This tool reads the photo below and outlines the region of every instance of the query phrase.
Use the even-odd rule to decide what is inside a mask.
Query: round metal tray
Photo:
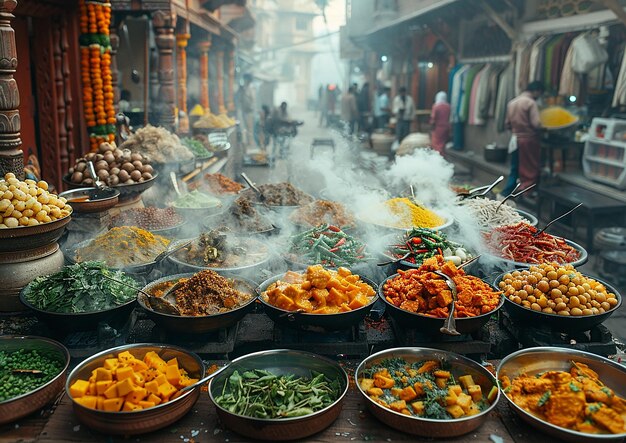
[[[63,234],[65,227],[71,220],[71,213],[65,217],[56,220],[49,223],[45,223],[34,226],[23,226],[12,228],[0,229],[0,253],[20,251],[33,249],[56,243]]]

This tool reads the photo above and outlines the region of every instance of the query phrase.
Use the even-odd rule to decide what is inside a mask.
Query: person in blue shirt
[[[390,87],[384,86],[378,89],[378,93],[375,98],[374,103],[374,108],[375,126],[377,129],[384,128],[389,124],[390,114],[390,103],[389,99]]]

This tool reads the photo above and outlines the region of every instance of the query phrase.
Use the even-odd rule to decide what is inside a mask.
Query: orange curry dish
[[[501,301],[501,292],[494,291],[492,287],[477,277],[464,274],[464,270],[458,268],[450,261],[446,262],[442,256],[438,255],[424,261],[420,268],[406,271],[400,270],[397,276],[388,280],[383,287],[383,294],[388,302],[401,309],[411,312],[437,318],[447,318],[452,299],[452,294],[444,279],[433,272],[439,270],[453,279],[457,288],[457,298],[454,315],[456,318],[473,317],[488,313],[496,309]]]
[[[287,272],[281,279],[271,284],[265,292],[261,295],[266,302],[280,309],[291,311],[298,311],[315,314],[332,314],[350,311],[369,305],[374,299],[376,292],[370,285],[362,281],[359,275],[352,274],[347,268],[340,267],[336,271],[324,269],[321,265],[309,266],[304,274],[291,271]]]

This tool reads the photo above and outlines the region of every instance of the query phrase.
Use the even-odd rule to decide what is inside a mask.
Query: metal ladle
[[[448,316],[444,322],[444,325],[440,328],[440,332],[444,334],[453,336],[457,336],[461,335],[456,328],[456,321],[454,315],[455,307],[455,303],[457,299],[457,288],[455,283],[453,279],[437,269],[434,273],[442,277],[445,281],[451,292],[452,296],[452,302],[451,302]]]
[[[466,199],[484,196],[485,195],[489,193],[493,188],[503,180],[504,180],[504,176],[500,175],[491,185],[488,185],[485,190],[484,187],[485,186],[472,189],[465,198]],[[479,191],[483,190],[484,188],[484,191],[480,192]]]
[[[583,205],[582,201],[581,203],[580,203],[576,206],[565,213],[554,219],[547,224],[540,230],[533,234],[533,238],[538,236],[542,233],[550,226],[559,220],[565,217],[570,214]]]
[[[512,198],[515,198],[523,194],[536,186],[536,184],[533,184],[522,190],[516,193],[515,192],[519,187],[522,183],[518,183],[510,194],[503,199],[496,208],[494,212],[497,212],[502,205],[508,200]]]
[[[172,291],[170,290],[177,286],[175,285],[171,288],[161,297],[157,297],[141,289],[127,283],[102,274],[101,275],[102,277],[115,282],[124,286],[128,287],[141,293],[147,297],[149,306],[154,310],[168,314],[180,316],[181,314],[177,306],[171,303],[164,297]]]

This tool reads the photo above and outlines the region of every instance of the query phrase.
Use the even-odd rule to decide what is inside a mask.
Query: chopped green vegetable
[[[304,416],[309,415],[330,405],[339,398],[341,391],[341,385],[339,380],[331,380],[323,374],[312,372],[311,378],[299,377],[292,375],[276,375],[268,371],[256,369],[241,374],[235,370],[225,383],[221,395],[216,398],[216,403],[220,406],[235,414],[258,418],[275,419]]]
[[[121,271],[112,270],[106,267],[104,262],[88,261],[64,267],[61,271],[53,275],[36,278],[28,287],[24,298],[36,308],[44,311],[64,313],[79,313],[100,311],[110,309],[133,300],[136,296],[136,291],[129,287],[104,278],[103,275],[107,276],[126,283],[132,286],[138,286],[134,279]]]
[[[538,406],[540,407],[545,405],[550,398],[551,396],[551,392],[552,391],[548,390],[541,396],[538,402]]]
[[[0,351],[0,402],[28,393],[36,389],[51,380],[60,373],[64,365],[60,356],[42,351],[21,349],[13,352]],[[37,373],[21,372],[12,372],[15,370],[21,370],[42,371]]]
[[[581,389],[572,382],[570,382],[569,386],[571,391],[574,392],[579,392],[580,390]]]
[[[181,140],[184,145],[193,153],[195,157],[203,158],[213,156],[205,147],[201,141],[192,138],[186,137]]]

